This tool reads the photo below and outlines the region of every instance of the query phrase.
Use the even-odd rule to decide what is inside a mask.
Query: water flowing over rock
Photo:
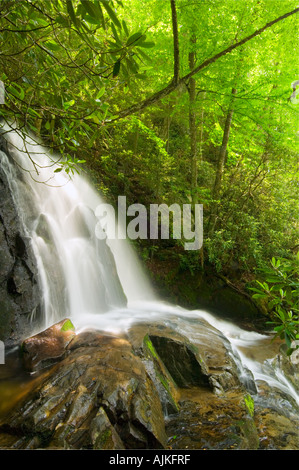
[[[64,354],[56,357],[56,364],[41,371],[30,391],[0,420],[0,448],[35,449],[160,449],[218,449],[299,448],[295,430],[298,423],[294,411],[263,401],[267,386],[261,387],[259,392],[250,393],[238,377],[238,368],[233,359],[230,345],[222,334],[205,322],[192,322],[193,337],[189,338],[175,330],[175,318],[171,318],[172,327],[162,322],[149,323],[145,321],[132,325],[124,335],[118,336],[94,330],[87,330],[77,333],[64,348]],[[61,325],[57,325],[50,330],[59,337]],[[204,342],[198,342],[199,337],[205,338]],[[41,351],[44,361],[46,355]]]
[[[96,224],[95,209],[103,201],[84,178],[76,175],[71,182],[63,172],[55,173],[55,157],[50,157],[38,143],[16,131],[8,130],[8,136],[1,140],[0,191],[0,331],[3,339],[18,349],[6,357],[7,362],[0,371],[0,448],[5,449],[231,449],[299,449],[297,433],[299,404],[298,391],[298,371],[271,337],[242,329],[203,310],[191,311],[157,300],[134,254],[125,240],[99,240],[95,235]],[[27,153],[28,149],[39,163],[38,172]],[[19,174],[13,161],[26,169]]]
[[[146,336],[150,350],[155,350],[161,359],[177,385],[181,388],[196,386],[208,388],[216,393],[220,394],[229,389],[240,386],[237,370],[230,351],[230,345],[223,335],[209,324],[203,320],[199,320],[194,324],[193,333],[189,332],[188,337],[171,328],[158,322],[149,324],[135,325],[129,333],[130,340],[135,347],[140,348]],[[173,317],[172,322],[177,321]]]

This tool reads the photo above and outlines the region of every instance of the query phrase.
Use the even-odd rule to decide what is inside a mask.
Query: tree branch
[[[263,27],[253,33],[245,38],[233,44],[211,58],[205,61],[188,74],[181,79],[183,81],[188,80],[192,75],[196,74],[204,68],[218,60],[221,57],[231,52],[235,49],[243,45],[247,42],[256,37],[275,24],[292,15],[299,12],[299,8],[296,9],[283,15],[268,23]]]
[[[157,102],[171,93],[179,86],[185,82],[191,77],[218,60],[235,49],[243,45],[255,37],[263,33],[267,29],[286,18],[299,12],[299,8],[297,8],[283,15],[268,23],[263,27],[255,31],[255,32],[218,53],[212,57],[206,60],[183,77],[176,82],[175,78],[164,88],[143,101],[119,112],[119,116],[112,121],[115,121],[140,111]],[[178,64],[178,57],[174,51],[175,65],[175,69]],[[178,45],[174,37],[175,48]],[[175,0],[171,0],[173,4]]]

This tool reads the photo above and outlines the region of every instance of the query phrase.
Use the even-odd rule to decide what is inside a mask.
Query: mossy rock
[[[172,377],[169,373],[159,355],[156,350],[150,337],[148,334],[146,334],[143,341],[145,358],[147,358],[147,369],[155,383],[159,394],[161,398],[162,405],[166,413],[175,413],[179,412],[179,405],[177,401],[177,387]]]

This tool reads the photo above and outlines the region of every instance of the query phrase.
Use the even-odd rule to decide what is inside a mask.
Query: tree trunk
[[[190,144],[190,160],[191,182],[191,194],[192,206],[196,204],[198,199],[197,194],[197,140],[196,117],[196,113],[195,109],[196,103],[196,81],[194,77],[190,77],[188,86],[189,102],[189,122]],[[189,54],[189,66],[191,72],[195,66],[195,52],[191,51]],[[192,35],[191,41],[191,45],[194,45],[196,42],[196,38]]]
[[[223,173],[225,160],[229,138],[230,132],[234,109],[233,110],[235,98],[237,91],[234,87],[232,90],[232,97],[230,105],[227,114],[224,127],[222,143],[219,152],[218,160],[217,164],[215,180],[212,195],[212,208],[210,216],[209,227],[209,235],[213,234],[217,220],[217,207],[221,189]]]
[[[203,159],[203,146],[204,128],[204,108],[202,104],[201,119],[200,126],[199,145],[199,160],[200,164],[202,163]],[[206,93],[203,94],[203,95],[203,101],[205,98]]]
[[[196,123],[196,79],[192,76],[189,80],[188,86],[189,102],[189,123],[190,145],[190,162],[191,182],[190,180],[191,188],[191,197],[192,211],[195,215],[195,205],[198,204],[198,193],[197,189],[198,183],[198,172],[197,168],[198,162],[197,128]],[[194,68],[196,62],[195,53],[193,50],[189,52],[189,66],[191,72]],[[204,261],[203,246],[200,250],[199,255],[200,264],[203,270],[204,268]],[[192,34],[191,41],[192,50],[196,42],[196,37]]]

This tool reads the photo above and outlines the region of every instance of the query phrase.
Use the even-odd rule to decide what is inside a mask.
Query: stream
[[[74,174],[70,180],[64,171],[54,172],[58,167],[58,157],[48,154],[41,144],[34,139],[23,135],[19,129],[12,129],[5,125],[4,129],[9,145],[9,156],[0,151],[0,164],[4,170],[26,234],[31,240],[38,269],[39,281],[43,295],[42,319],[37,330],[32,328],[32,336],[65,318],[70,318],[78,333],[90,328],[121,336],[135,324],[162,322],[166,326],[195,342],[200,342],[201,338],[194,325],[200,321],[206,322],[220,332],[230,344],[231,353],[238,369],[240,378],[251,392],[262,391],[257,396],[258,401],[297,415],[299,408],[299,395],[296,387],[282,371],[276,358],[281,345],[280,341],[273,342],[271,335],[245,330],[204,310],[189,310],[165,302],[157,297],[133,249],[127,240],[100,240],[96,235],[98,220],[95,214],[97,206],[106,202],[91,185],[84,175]],[[5,365],[0,366],[0,414],[5,414],[9,408],[13,407],[37,378],[24,373],[16,351],[12,349],[7,356]]]

